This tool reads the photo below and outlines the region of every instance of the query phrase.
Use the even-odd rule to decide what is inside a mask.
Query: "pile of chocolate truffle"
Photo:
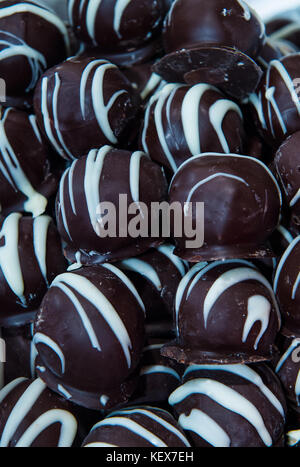
[[[0,356],[6,354],[6,363],[0,363],[0,447],[267,447],[300,445],[300,24],[283,17],[265,24],[243,0],[68,0],[68,24],[39,2],[5,0],[0,2],[0,207]],[[171,216],[168,235],[154,235],[150,228],[136,236],[120,233],[121,219],[120,196],[124,196],[129,222],[134,222],[139,206],[146,206],[149,226],[152,204],[176,203],[182,219],[199,229],[197,203],[204,203],[204,244],[200,248],[186,230],[178,236],[178,218]],[[118,236],[101,235],[100,204],[116,206]]]

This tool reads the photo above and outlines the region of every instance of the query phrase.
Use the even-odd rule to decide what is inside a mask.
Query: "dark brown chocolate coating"
[[[48,198],[56,192],[58,184],[58,178],[52,170],[50,163],[49,151],[38,130],[35,116],[19,110],[9,108],[1,111],[1,117],[0,124],[1,128],[0,149],[0,194],[1,214],[5,216],[15,211],[32,213],[35,217],[44,213],[47,207],[48,202]]]
[[[69,13],[70,21],[77,36],[85,42],[97,45],[104,51],[116,52],[131,48],[137,48],[148,42],[160,32],[164,13],[163,5],[161,0],[130,0],[124,3],[119,0],[103,0],[99,3],[94,0],[69,0]]]
[[[297,336],[300,332],[300,315],[299,311],[300,295],[299,279],[300,279],[299,267],[300,261],[300,235],[293,240],[282,256],[277,268],[274,281],[274,289],[279,304],[284,326],[282,333],[288,336]]]
[[[261,133],[269,144],[273,145],[276,149],[288,136],[300,130],[300,110],[299,87],[299,75],[300,53],[296,53],[285,56],[279,60],[273,60],[270,64],[263,80],[255,96],[249,97],[256,112],[256,118],[258,122],[258,127]]]
[[[280,59],[289,54],[295,53],[299,50],[291,44],[278,40],[274,40],[268,37],[256,60],[257,62],[262,68],[265,72],[267,69],[269,64],[272,60],[276,60]]]
[[[242,112],[236,103],[228,99],[216,88],[203,82],[193,86],[171,84],[167,85],[158,93],[151,100],[146,111],[143,126],[141,132],[141,144],[144,151],[150,154],[151,158],[174,172],[185,161],[191,157],[203,153],[208,152],[241,153],[243,149],[243,144],[245,137]]]
[[[165,50],[168,54],[182,49],[190,49],[208,45],[235,48],[240,51],[253,58],[257,56],[265,38],[265,31],[264,26],[253,10],[243,2],[235,0],[177,0],[169,12],[164,25],[163,37]]]
[[[271,285],[255,266],[247,261],[241,260],[230,260],[210,263],[199,263],[192,268],[181,282],[178,288],[175,303],[175,321],[177,332],[177,338],[175,342],[165,345],[162,349],[162,355],[175,359],[179,362],[185,364],[212,363],[242,363],[269,360],[276,349],[274,345],[275,339],[281,325],[281,319],[276,301]]]
[[[166,84],[161,77],[152,71],[153,62],[149,62],[143,64],[131,66],[123,69],[123,72],[130,81],[133,87],[137,90],[141,97],[142,102],[145,104],[151,97],[154,93],[158,91]]]
[[[5,387],[0,392],[0,447],[72,447],[77,440],[78,428],[78,422],[74,407],[70,403],[49,390],[44,382],[39,379],[34,380],[30,380],[26,378],[18,378]]]
[[[141,361],[137,388],[128,404],[128,405],[151,404],[162,408],[166,408],[168,398],[173,391],[178,387],[181,382],[181,374],[182,376],[184,366],[179,364],[173,360],[162,356],[160,350],[164,343],[156,344],[148,344],[143,350],[143,355]]]
[[[236,0],[227,1],[223,0],[177,0],[169,11],[164,23],[163,42],[167,55],[160,60],[154,67],[155,71],[168,81],[175,82],[183,82],[184,80],[190,84],[205,82],[216,85],[233,97],[241,100],[256,89],[262,74],[261,70],[253,60],[259,52],[265,39],[265,31],[264,26],[253,10],[244,3]]]
[[[124,260],[117,264],[120,269],[122,269],[134,284],[138,291],[142,299],[146,309],[146,323],[157,323],[158,331],[160,327],[159,323],[171,321],[173,316],[174,300],[177,288],[182,278],[188,270],[188,263],[183,261],[173,254],[175,246],[168,244],[160,245],[157,249],[152,249],[135,258],[131,258]],[[170,333],[172,327],[170,322]]]
[[[166,199],[167,186],[161,167],[154,163],[144,153],[123,151],[106,146],[98,150],[92,150],[88,156],[75,161],[71,167],[63,175],[57,200],[57,219],[59,232],[67,245],[65,252],[70,261],[85,264],[99,263],[114,260],[114,261],[140,254],[161,242],[160,238],[151,238],[150,226],[152,217],[150,207],[151,202],[160,202]],[[149,231],[149,236],[133,238],[126,231],[124,236],[119,235],[119,214],[122,208],[119,204],[119,195],[127,196],[124,206],[128,211],[128,206],[134,202],[143,202],[148,207]],[[98,227],[100,226],[99,217],[101,213],[97,211],[100,201],[113,203],[117,214],[116,219],[117,223],[116,236],[100,236]],[[127,222],[122,214],[126,230],[131,220],[137,216],[129,213]],[[78,230],[78,222],[86,228]]]
[[[300,369],[300,340],[298,336],[296,337],[287,337],[284,339],[283,350],[282,350],[279,358],[274,367],[275,371],[281,382],[286,396],[290,404],[292,404],[296,407],[300,408],[300,395],[298,385],[298,377]]]
[[[300,225],[300,156],[299,152],[300,136],[300,131],[287,138],[277,151],[274,161],[278,176],[282,186],[282,191],[284,195],[293,219],[294,223]]]
[[[204,244],[201,248],[186,244],[189,240],[185,235],[175,238],[176,249],[175,253],[184,259],[194,262],[219,259],[259,257],[264,257],[273,253],[264,244],[278,224],[281,205],[281,194],[278,184],[269,169],[261,162],[256,159],[244,156],[209,153],[193,157],[181,165],[174,177],[170,186],[169,197],[171,203],[176,202],[181,204],[184,221],[190,217],[189,213],[184,210],[184,202],[192,202],[192,220],[199,223],[201,219],[197,218],[195,203],[204,202]],[[173,222],[172,231],[174,235],[176,225]]]
[[[18,326],[32,320],[50,284],[56,275],[64,271],[66,267],[66,262],[63,255],[61,241],[53,220],[48,216],[40,216],[34,219],[17,213],[13,213],[1,220],[0,241],[0,298],[2,305],[0,313],[0,326]]]
[[[126,402],[136,388],[136,378],[135,373],[140,360],[144,343],[144,306],[134,286],[120,270],[110,265],[83,268],[58,276],[45,296],[35,321],[34,340],[38,353],[37,372],[52,390],[81,406],[95,410],[103,409],[108,410]]]
[[[279,380],[270,368],[266,364],[241,365],[198,365],[189,367],[185,373],[182,386],[176,389],[170,397],[169,402],[179,416],[179,424],[184,430],[194,447],[260,447],[283,446],[283,439],[286,416],[286,402]]]
[[[4,385],[6,385],[20,376],[32,379],[35,375],[35,358],[36,354],[32,339],[33,324],[32,323],[17,327],[2,328],[0,334],[5,343],[6,360],[4,366]]]
[[[142,406],[138,406],[134,408],[130,408],[111,413],[108,417],[94,426],[89,434],[83,442],[83,447],[91,447],[96,446],[109,447],[113,446],[118,447],[134,447],[138,448],[143,447],[154,447],[158,448],[167,447],[176,447],[185,448],[190,446],[189,442],[173,417],[170,413],[157,407]]]
[[[106,61],[101,59],[73,57],[46,72],[41,78],[35,90],[34,99],[34,107],[38,123],[41,129],[59,155],[70,160],[86,155],[91,150],[105,144],[117,145],[126,139],[137,114],[139,106],[139,97],[127,79],[117,67]]]
[[[40,76],[46,69],[51,67],[65,59],[70,52],[70,43],[67,29],[63,21],[52,12],[45,7],[32,2],[28,2],[9,0],[1,1],[0,8],[0,77],[5,80],[7,94],[10,96],[17,96],[33,90]]]

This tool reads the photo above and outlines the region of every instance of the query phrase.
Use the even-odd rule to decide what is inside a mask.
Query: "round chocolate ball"
[[[162,356],[160,351],[164,343],[152,343],[144,347],[140,367],[138,385],[128,405],[149,404],[154,404],[163,408],[166,408],[168,398],[173,391],[179,386],[184,367],[173,360]]]
[[[149,326],[149,332],[154,334],[155,330],[159,334],[163,332],[163,328],[165,322],[167,332],[171,332],[173,327],[172,323],[174,303],[174,299],[178,285],[189,268],[188,263],[173,254],[174,246],[170,244],[165,244],[160,246],[134,258],[125,259],[118,263],[118,267],[123,270],[136,287],[143,301],[146,311],[146,322]]]
[[[274,280],[274,289],[280,308],[283,320],[284,327],[282,331],[284,335],[296,336],[300,334],[300,315],[299,311],[300,297],[300,274],[299,270],[300,254],[300,235],[293,240],[282,256],[277,268]]]
[[[57,203],[57,215],[58,229],[63,239],[68,245],[65,252],[70,261],[82,264],[90,264],[126,258],[140,254],[161,242],[160,238],[152,238],[150,230],[151,222],[157,220],[152,214],[150,207],[152,202],[160,203],[166,199],[167,186],[161,167],[151,161],[147,155],[138,151],[133,153],[115,149],[109,146],[105,146],[98,150],[92,150],[87,156],[75,161],[65,172],[61,180]],[[136,216],[143,225],[134,229]],[[111,209],[105,224],[104,217],[107,209]],[[78,228],[81,224],[85,229]],[[129,209],[134,207],[134,213]]]
[[[58,183],[57,176],[52,171],[50,164],[49,153],[38,129],[35,116],[19,110],[9,108],[5,110],[0,110],[1,119],[0,120],[1,133],[0,148],[0,196],[1,214],[4,216],[14,211],[20,211],[29,213],[35,216],[45,213],[48,203],[48,198],[55,193]]]
[[[58,154],[64,158],[70,160],[86,155],[91,149],[107,144],[119,145],[126,139],[137,114],[139,102],[139,97],[121,71],[114,65],[102,59],[84,58],[72,57],[59,65],[50,69],[42,76],[35,90],[34,99],[34,107],[38,123],[42,131]]]
[[[260,257],[272,256],[272,251],[264,244],[278,224],[281,207],[281,193],[275,178],[269,169],[260,161],[251,157],[232,154],[225,154],[205,153],[188,160],[180,166],[173,179],[170,186],[169,196],[171,204],[176,203],[176,216],[172,221],[171,226],[176,246],[175,253],[184,259],[194,262],[220,259]],[[188,235],[178,233],[181,221],[186,227],[192,222],[193,226]],[[201,247],[201,229],[204,229],[204,243]],[[201,204],[196,203],[204,203],[204,214],[202,215]]]
[[[127,401],[135,389],[136,381],[134,374],[140,361],[144,344],[144,306],[134,286],[122,272],[114,266],[108,264],[103,266],[91,266],[62,274],[56,277],[44,298],[39,312],[36,317],[34,331],[34,340],[38,353],[36,370],[39,377],[44,380],[51,389],[79,405],[93,410],[110,409]]]
[[[243,124],[243,115],[238,105],[224,96],[216,87],[201,83],[193,86],[189,86],[173,84],[166,85],[160,92],[155,94],[148,105],[145,115],[141,138],[141,144],[145,152],[150,154],[151,158],[174,172],[184,161],[193,156],[206,152],[242,153],[243,147],[243,142],[245,138],[245,132]]]
[[[300,225],[300,156],[299,152],[300,136],[300,131],[287,138],[279,148],[276,154],[274,161],[275,167],[281,184],[283,189],[282,191],[284,195],[290,211],[292,215],[293,221],[295,224]]]
[[[83,442],[83,447],[155,447],[159,448],[174,447],[179,447],[183,448],[190,447],[190,445],[182,430],[178,426],[176,421],[170,413],[157,407],[141,406],[139,407],[125,409],[112,413],[106,418],[94,426],[89,434]]]
[[[175,82],[182,82],[186,80],[189,84],[199,82],[206,82],[220,86],[235,97],[241,98],[257,88],[262,72],[252,59],[256,57],[264,43],[265,37],[265,28],[262,22],[256,14],[245,2],[237,0],[177,0],[173,4],[164,22],[163,39],[164,47],[167,55],[161,59],[155,67],[156,71],[168,81]]]
[[[271,60],[264,78],[257,92],[257,96],[251,97],[252,104],[255,111],[259,129],[261,133],[265,138],[267,142],[277,148],[288,136],[300,130],[300,118],[299,79],[300,53],[296,53],[285,56],[279,60]]]
[[[0,313],[0,326],[18,326],[32,320],[46,292],[49,285],[56,275],[64,271],[66,267],[66,262],[63,255],[61,241],[54,223],[50,217],[45,215],[33,218],[23,216],[19,213],[13,213],[1,220],[0,227],[0,298],[2,305]]]
[[[15,96],[27,93],[33,90],[40,76],[44,71],[65,59],[70,52],[70,42],[67,28],[63,21],[54,13],[50,9],[32,2],[24,1],[5,0],[0,3],[0,73],[1,79],[6,83],[6,91],[9,96]]]
[[[0,447],[72,447],[77,440],[76,439],[78,432],[78,422],[74,409],[70,403],[49,390],[44,382],[40,379],[31,380],[21,377],[11,382],[0,391]]]
[[[263,274],[250,262],[243,260],[223,260],[210,263],[198,263],[188,272],[179,285],[175,300],[175,321],[177,332],[177,339],[163,347],[162,355],[175,359],[179,362],[185,364],[198,363],[247,363],[266,360],[270,360],[275,350],[274,342],[281,325],[281,318],[272,287]]]
[[[195,447],[260,447],[283,446],[284,431],[286,416],[286,401],[279,380],[270,368],[266,364],[247,365],[239,364],[237,365],[200,365],[190,366],[186,371],[183,378],[183,384],[173,392],[169,398],[169,403],[179,416],[178,422]]]
[[[85,42],[91,43],[106,51],[118,51],[130,48],[133,49],[141,46],[152,39],[159,34],[161,28],[164,12],[162,0],[104,0],[100,1],[90,0],[69,0],[68,5],[70,22],[77,36]]]
[[[299,373],[300,369],[300,337],[291,337],[285,339],[284,345],[284,349],[281,354],[279,359],[275,367],[275,371],[281,382],[287,399],[291,403],[296,407],[300,407],[300,392],[298,378]]]

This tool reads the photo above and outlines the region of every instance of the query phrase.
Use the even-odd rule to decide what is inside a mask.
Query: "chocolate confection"
[[[287,138],[277,151],[274,161],[278,176],[283,189],[282,191],[284,195],[292,215],[293,221],[295,224],[300,226],[300,156],[299,152],[300,136],[300,131]]]
[[[0,194],[1,214],[4,216],[14,211],[19,211],[31,213],[34,217],[44,213],[47,207],[49,196],[55,193],[58,184],[57,175],[51,173],[52,169],[48,157],[49,153],[38,129],[35,116],[19,110],[10,108],[0,111],[1,118],[0,123],[1,132],[0,145]]]
[[[151,221],[150,202],[162,202],[166,197],[167,186],[161,167],[151,161],[147,155],[139,151],[133,153],[114,149],[109,146],[105,146],[98,150],[92,150],[87,156],[75,161],[62,177],[57,202],[57,215],[58,229],[63,239],[68,245],[65,251],[69,261],[84,264],[100,263],[105,261],[118,260],[139,254],[162,242],[157,238],[151,238],[150,231],[148,237],[143,237],[134,238],[128,235],[119,236],[119,212],[121,208],[119,204],[119,195],[127,195],[127,199],[124,200],[126,211],[131,203],[145,203],[148,208],[149,221],[148,225],[150,230]],[[101,213],[99,209],[100,202],[112,203],[116,208],[117,214],[116,218],[117,226],[115,237],[101,235],[99,217]],[[135,216],[128,214],[128,222],[124,221],[126,228]],[[84,229],[78,229],[78,223],[84,225]]]
[[[102,59],[96,60],[92,58],[81,59],[76,56],[47,71],[41,78],[35,90],[34,99],[34,107],[39,126],[57,153],[64,158],[71,160],[87,154],[89,150],[108,144],[116,145],[124,141],[134,122],[138,109],[139,97],[127,79],[116,66]]]
[[[164,47],[167,54],[154,67],[155,71],[169,82],[181,82],[185,81],[189,84],[204,82],[215,85],[235,98],[242,99],[255,90],[263,73],[258,66],[252,59],[256,58],[265,40],[265,27],[257,15],[244,1],[236,0],[177,0],[170,9],[164,23],[163,38]]]
[[[132,49],[137,48],[148,42],[157,35],[160,31],[163,18],[163,7],[162,0],[73,0],[69,0],[68,8],[70,22],[77,36],[85,42],[96,45],[105,51],[118,51],[131,48]]]
[[[142,406],[140,407],[130,408],[111,413],[108,417],[95,425],[83,443],[83,447],[158,447],[162,448],[169,447],[191,447],[182,430],[178,426],[176,420],[167,411],[154,407]]]
[[[164,357],[159,353],[164,343],[152,343],[144,347],[140,367],[138,385],[136,390],[131,399],[128,405],[150,404],[154,404],[163,408],[167,408],[167,401],[170,394],[178,387],[181,382],[181,377],[184,367],[173,360]]]
[[[48,387],[72,402],[93,410],[109,409],[127,402],[136,388],[136,379],[133,374],[139,364],[144,344],[144,306],[136,290],[124,273],[114,266],[107,264],[103,266],[96,266],[83,268],[57,276],[45,296],[35,321],[34,340],[38,353],[36,370],[39,377],[45,381]]]
[[[173,327],[172,324],[174,301],[177,288],[182,278],[186,273],[189,268],[188,263],[173,254],[175,246],[168,244],[164,244],[141,255],[135,258],[126,259],[118,263],[118,267],[123,270],[134,284],[138,291],[143,301],[146,311],[146,330],[149,324],[149,333],[160,334],[164,332],[170,333]],[[163,323],[167,324],[165,330]]]
[[[291,19],[285,18],[276,18],[266,23],[266,32],[269,37],[273,40],[277,40],[285,42],[288,45],[293,45],[300,48],[300,23]]]
[[[283,440],[286,412],[285,398],[279,380],[269,367],[265,364],[247,365],[239,364],[237,365],[197,365],[189,367],[186,371],[183,378],[183,384],[173,392],[169,398],[169,402],[179,416],[179,424],[191,441],[193,446],[200,447],[260,447],[283,446]]]
[[[5,343],[5,347],[6,361],[3,368],[3,384],[0,383],[0,388],[1,388],[17,378],[21,375],[30,379],[35,377],[35,364],[36,350],[32,340],[33,325],[31,323],[21,326],[15,326],[8,328],[2,328],[0,334]]]
[[[201,153],[212,151],[228,153],[232,152],[237,153],[242,152],[245,136],[242,113],[238,105],[230,100],[226,99],[224,95],[213,86],[201,83],[193,86],[171,84],[167,85],[158,93],[151,100],[146,111],[141,138],[141,144],[145,152],[149,154],[153,159],[174,172],[187,159]]]
[[[259,130],[266,140],[271,144],[277,148],[288,136],[300,130],[300,102],[298,93],[299,81],[299,75],[300,53],[295,53],[284,57],[279,60],[272,60],[269,65],[268,69],[256,95],[250,98],[255,112]]]
[[[183,364],[200,363],[247,363],[271,359],[275,349],[274,342],[281,325],[280,314],[272,288],[268,281],[253,264],[244,260],[223,260],[208,264],[204,263],[198,263],[190,270],[182,280],[178,288],[175,300],[175,321],[177,332],[177,339],[162,348],[162,355],[174,359]]]
[[[74,414],[74,409],[70,403],[50,391],[41,379],[30,380],[26,378],[20,377],[7,385],[0,392],[0,447],[72,447],[76,441],[76,437],[78,430],[78,422]]]
[[[280,358],[275,367],[275,371],[279,378],[283,386],[286,397],[290,403],[295,406],[300,407],[300,390],[299,386],[298,377],[300,369],[300,341],[299,337],[293,338],[286,338],[284,344],[284,350],[282,353]]]
[[[22,1],[5,0],[0,3],[0,75],[6,84],[6,91],[9,97],[20,96],[33,90],[40,76],[46,69],[51,67],[65,59],[70,52],[70,42],[67,28],[62,20],[55,14],[47,8],[32,2]]]
[[[0,298],[1,302],[0,321],[0,326],[18,326],[32,320],[36,311],[40,304],[47,288],[56,275],[64,271],[66,267],[66,263],[62,251],[61,241],[53,221],[49,216],[39,216],[34,219],[23,216],[19,213],[13,213],[1,220],[0,229]]]
[[[231,154],[226,155],[211,153],[205,153],[188,160],[181,165],[172,180],[169,193],[170,203],[179,202],[182,207],[183,218],[191,218],[196,223],[195,203],[204,202],[204,219],[205,235],[203,248],[194,248],[186,243],[189,239],[184,236],[175,238],[176,249],[175,253],[184,259],[194,262],[221,259],[259,257],[273,256],[269,248],[264,244],[278,225],[281,205],[281,195],[279,187],[271,171],[260,161],[250,157]],[[191,203],[188,208],[184,207],[184,203]],[[172,226],[173,233],[176,226]]]
[[[299,269],[300,259],[300,235],[293,240],[282,256],[277,268],[274,280],[274,289],[280,308],[283,320],[284,327],[282,333],[286,335],[296,336],[300,334],[300,316],[299,312],[300,294],[300,273]]]

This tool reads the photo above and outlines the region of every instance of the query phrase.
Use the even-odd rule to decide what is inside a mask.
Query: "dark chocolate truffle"
[[[0,447],[71,447],[75,440],[78,430],[78,422],[74,414],[74,409],[70,403],[49,390],[44,382],[40,379],[31,380],[21,377],[11,382],[0,391]]]
[[[43,132],[59,155],[70,160],[86,155],[88,151],[106,144],[116,145],[125,139],[138,111],[138,96],[127,79],[116,66],[102,59],[96,60],[92,58],[81,59],[76,56],[47,71],[41,78],[35,90],[34,105],[38,123]]]
[[[282,186],[282,190],[295,224],[300,225],[300,155],[299,151],[300,143],[300,131],[287,138],[277,151],[274,162],[279,179]]]
[[[112,260],[118,260],[143,253],[151,247],[161,243],[158,238],[151,238],[150,225],[151,214],[150,203],[164,201],[166,197],[166,182],[161,167],[151,161],[147,155],[138,151],[133,153],[115,149],[109,146],[105,146],[98,150],[92,150],[87,156],[75,161],[62,177],[57,202],[57,215],[58,229],[63,239],[69,245],[65,250],[67,256],[70,261],[85,264],[99,263]],[[149,211],[144,213],[145,219],[149,219],[147,230],[148,235],[141,235],[137,232],[138,237],[134,238],[128,233],[131,220],[137,217],[132,214],[128,213],[128,220],[124,215],[124,210],[128,212],[129,207],[133,203],[138,207],[144,202]],[[112,203],[116,210],[116,231],[107,236],[103,230],[103,221],[101,214],[100,203]],[[119,231],[124,228],[128,231],[123,234]],[[119,220],[120,215],[123,221],[121,226]],[[85,229],[78,228],[81,224]]]
[[[262,68],[265,72],[268,68],[269,64],[272,60],[277,60],[281,58],[290,54],[298,52],[297,48],[290,44],[277,40],[273,40],[268,37],[256,60],[257,62]]]
[[[175,316],[177,332],[177,341],[165,345],[162,349],[162,355],[175,359],[181,363],[239,363],[268,360],[272,357],[275,349],[274,342],[281,325],[281,319],[277,303],[271,285],[255,266],[249,262],[242,260],[224,260],[208,264],[200,262],[192,268],[182,280],[178,288],[175,301]]]
[[[274,291],[278,300],[284,324],[283,334],[295,336],[300,334],[300,266],[300,235],[293,240],[282,256],[277,268],[274,280]]]
[[[270,63],[264,78],[257,92],[257,96],[251,96],[250,99],[256,112],[259,129],[269,143],[276,147],[280,144],[290,135],[300,130],[300,110],[299,87],[300,82],[299,77],[300,53],[296,53],[284,57],[279,60],[272,60]]]
[[[68,399],[84,407],[96,410],[104,409],[108,410],[128,401],[137,384],[133,375],[139,364],[144,344],[144,306],[134,286],[124,274],[114,266],[107,264],[103,266],[86,267],[57,276],[45,296],[35,321],[34,340],[38,353],[36,370],[39,377],[44,380],[51,389]]]
[[[138,47],[149,41],[159,33],[163,18],[163,7],[162,0],[69,0],[69,18],[75,32],[79,38],[85,42],[89,42],[100,47],[103,51],[117,51],[129,48],[133,49]]]
[[[163,408],[166,407],[168,398],[173,391],[178,387],[181,382],[181,378],[183,365],[179,365],[175,360],[169,359],[161,355],[160,351],[164,343],[154,343],[148,345],[144,348],[140,366],[139,377],[137,388],[129,403],[130,405],[147,404],[153,404],[158,405]]]
[[[49,285],[56,275],[64,271],[66,267],[66,263],[62,251],[61,241],[53,220],[48,216],[39,216],[34,219],[30,217],[24,217],[19,213],[13,213],[1,221],[0,228],[0,298],[1,302],[0,321],[0,326],[18,326],[32,320],[46,292]]]
[[[156,161],[175,172],[182,162],[193,156],[206,152],[214,151],[228,153],[241,153],[243,148],[243,141],[245,137],[242,112],[236,103],[228,99],[216,88],[210,85],[201,83],[193,86],[189,86],[173,84],[166,85],[163,89],[152,98],[146,111],[142,132],[141,143],[144,151],[150,155],[152,159]]]
[[[208,82],[220,87],[235,97],[240,98],[255,90],[263,73],[251,58],[255,58],[259,52],[265,40],[265,27],[257,15],[244,1],[238,0],[177,0],[173,4],[165,20],[163,35],[164,48],[167,53],[154,67],[155,71],[163,76],[167,81],[176,82],[182,82],[185,78],[190,85],[199,82]]]
[[[300,360],[300,337],[292,338],[285,338],[284,349],[281,355],[279,360],[276,365],[275,371],[279,378],[282,384],[287,398],[290,403],[297,407],[300,407],[300,388],[299,384]]]
[[[189,268],[188,263],[173,254],[174,249],[174,245],[164,244],[137,257],[126,259],[118,263],[118,267],[123,270],[134,284],[138,291],[143,301],[146,311],[146,321],[149,325],[150,331],[154,332],[151,326],[157,327],[156,333],[163,332],[162,326],[164,321],[170,325],[167,328],[170,333],[172,329],[171,323],[173,316],[174,300],[177,288],[182,278],[186,273]]]
[[[38,129],[35,116],[19,110],[9,108],[4,111],[0,109],[1,118],[0,123],[0,196],[1,214],[4,216],[14,211],[21,211],[31,213],[34,217],[44,213],[47,207],[49,196],[55,193],[58,183],[57,176],[51,173],[51,169],[48,157],[49,153]]]
[[[246,156],[241,156],[230,154],[225,155],[212,153],[205,153],[188,160],[180,166],[171,183],[169,195],[171,203],[180,203],[182,211],[183,220],[186,221],[192,217],[192,221],[196,223],[198,231],[201,224],[196,203],[204,202],[204,245],[200,248],[193,247],[194,240],[184,235],[180,237],[175,235],[179,220],[173,221],[172,228],[176,246],[175,254],[191,262],[221,259],[259,257],[272,256],[271,252],[264,244],[278,224],[281,206],[281,193],[275,178],[269,169],[259,160]]]
[[[5,0],[0,3],[0,75],[6,84],[6,89],[8,96],[14,96],[23,94],[33,90],[40,76],[44,71],[65,59],[70,54],[70,43],[67,28],[63,21],[54,13],[45,7],[32,2],[22,1]]]
[[[190,445],[182,430],[178,426],[176,421],[171,414],[164,410],[154,407],[142,406],[133,408],[125,409],[112,413],[106,418],[94,426],[89,434],[83,442],[83,447],[157,447],[161,448],[172,447],[179,447],[183,448],[190,447]]]
[[[266,364],[247,365],[239,364],[237,365],[199,365],[191,366],[186,370],[182,385],[173,392],[169,398],[169,404],[172,405],[179,417],[179,424],[189,437],[193,446],[200,447],[260,447],[283,446],[283,439],[286,414],[286,401],[279,380],[270,368]]]

